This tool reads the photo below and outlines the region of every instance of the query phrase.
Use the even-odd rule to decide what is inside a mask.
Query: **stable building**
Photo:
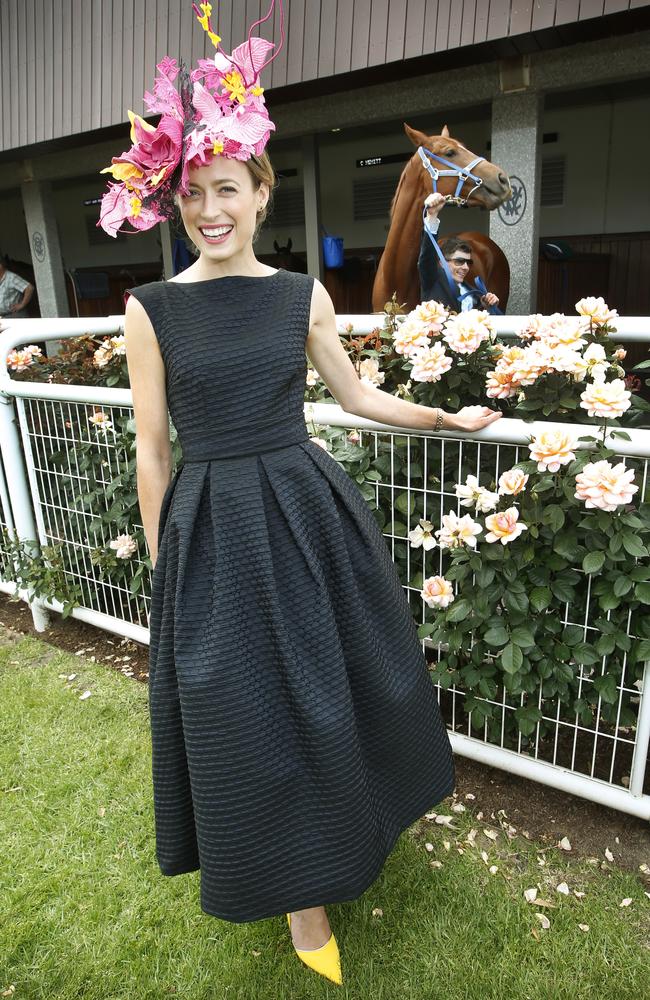
[[[339,312],[369,312],[373,279],[388,231],[390,204],[403,166],[413,152],[402,123],[436,135],[444,125],[472,151],[501,165],[512,177],[513,197],[495,213],[445,208],[440,234],[461,230],[487,232],[505,251],[511,266],[510,313],[571,311],[578,296],[601,293],[621,314],[650,315],[650,199],[644,177],[650,153],[650,3],[637,0],[415,0],[286,0],[285,49],[263,74],[269,112],[278,127],[267,148],[280,177],[273,211],[259,238],[258,253],[263,261],[307,270],[325,281]],[[0,111],[0,249],[15,271],[35,279],[41,316],[105,315],[121,311],[124,290],[131,285],[173,274],[187,250],[181,233],[168,223],[140,235],[112,239],[95,225],[106,178],[98,173],[128,142],[127,107],[142,114],[142,94],[152,83],[155,63],[167,54],[191,63],[212,53],[185,0],[4,0],[0,8],[0,55],[3,102]],[[221,0],[213,14],[226,51],[268,4]],[[343,267],[326,268],[322,255],[322,233],[343,237]],[[280,39],[278,11],[260,30],[267,39]]]

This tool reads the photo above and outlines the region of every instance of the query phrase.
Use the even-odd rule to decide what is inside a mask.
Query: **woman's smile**
[[[207,225],[198,227],[205,242],[210,245],[221,245],[228,239],[234,228],[233,224],[225,224],[217,226],[209,226]]]

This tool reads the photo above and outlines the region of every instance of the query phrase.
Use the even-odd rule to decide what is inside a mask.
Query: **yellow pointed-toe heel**
[[[338,985],[342,985],[342,976],[339,950],[333,932],[325,945],[317,949],[311,950],[304,950],[294,947],[295,952],[302,962],[311,969]],[[290,914],[286,914],[289,927],[291,929],[291,921]]]

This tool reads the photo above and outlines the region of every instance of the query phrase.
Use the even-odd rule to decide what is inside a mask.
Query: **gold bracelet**
[[[434,432],[440,431],[443,425],[444,418],[444,414],[442,408],[436,408],[437,415],[436,420],[435,426],[432,428]]]

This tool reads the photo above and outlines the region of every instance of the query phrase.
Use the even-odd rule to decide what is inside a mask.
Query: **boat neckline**
[[[194,281],[166,281],[165,284],[176,286],[187,286],[201,284],[207,284],[219,281],[236,278],[248,280],[268,280],[275,277],[283,269],[279,268],[270,274],[262,275],[228,275],[216,276],[212,278],[201,279]]]

